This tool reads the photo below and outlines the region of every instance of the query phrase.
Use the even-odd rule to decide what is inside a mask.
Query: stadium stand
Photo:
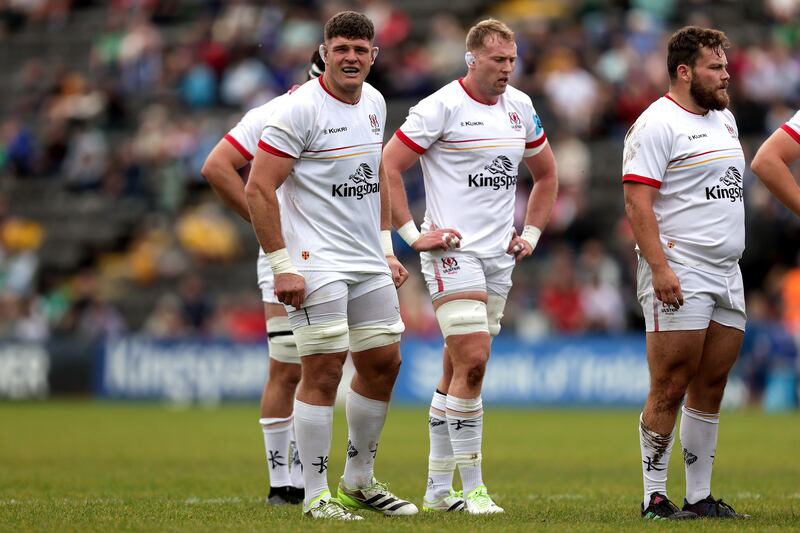
[[[224,209],[199,175],[206,153],[243,112],[303,80],[305,60],[320,40],[322,21],[343,4],[311,1],[279,3],[147,0],[102,2],[50,0],[26,11],[9,2],[0,7],[0,64],[8,75],[0,77],[0,190],[3,226],[20,219],[40,225],[44,239],[38,245],[20,248],[4,239],[0,269],[0,293],[4,301],[3,332],[8,336],[95,335],[144,329],[154,335],[189,335],[258,338],[263,332],[232,327],[231,315],[257,323],[261,313],[255,281],[256,241],[249,226]],[[663,43],[673,29],[687,23],[709,24],[727,31],[735,45],[729,52],[733,103],[747,155],[800,105],[800,32],[796,31],[797,4],[776,1],[732,2],[723,10],[703,0],[604,2],[410,0],[392,3],[382,0],[345,3],[368,13],[376,23],[381,53],[370,79],[388,98],[388,132],[400,125],[410,104],[462,73],[463,29],[480,17],[497,14],[517,31],[520,60],[515,85],[530,94],[543,120],[560,166],[561,190],[553,218],[532,261],[525,262],[517,272],[503,330],[528,337],[551,333],[616,332],[641,329],[632,285],[635,269],[632,237],[624,219],[620,175],[621,140],[633,119],[666,89]],[[747,252],[741,264],[748,290],[760,300],[759,317],[782,327],[797,335],[796,311],[784,305],[786,273],[796,268],[800,226],[748,172],[745,178],[748,230]],[[413,277],[400,293],[410,332],[425,336],[436,332],[431,313],[422,309],[417,257],[395,242]],[[207,308],[200,318],[190,316],[191,306],[179,287],[199,277]],[[419,220],[424,204],[418,169],[408,178],[411,206]],[[14,286],[12,273],[28,268],[29,283]],[[171,317],[172,328],[146,328],[162,315]],[[529,181],[521,182],[518,202],[528,197]],[[575,271],[570,284],[552,273]]]

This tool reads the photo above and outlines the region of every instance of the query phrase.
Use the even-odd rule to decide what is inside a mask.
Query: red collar
[[[357,105],[360,101],[360,99],[354,103],[343,100],[337,96],[331,91],[328,89],[323,80],[323,76],[319,76],[318,80],[323,90],[327,93],[332,97],[337,100],[348,105]]]

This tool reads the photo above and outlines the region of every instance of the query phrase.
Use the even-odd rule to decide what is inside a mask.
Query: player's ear
[[[371,64],[374,64],[379,52],[379,47],[376,46],[371,49]]]
[[[476,62],[476,58],[472,52],[471,51],[467,51],[464,56],[465,60],[466,63],[468,67],[472,67]]]
[[[327,64],[326,55],[327,48],[324,44],[320,44],[318,50],[323,63]]]

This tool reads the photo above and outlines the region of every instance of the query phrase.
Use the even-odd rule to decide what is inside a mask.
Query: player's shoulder
[[[320,83],[319,79],[312,79],[282,95],[281,107],[289,107],[302,109],[319,107],[324,100],[327,93]]]
[[[418,102],[415,107],[420,110],[428,110],[436,108],[453,109],[457,108],[463,101],[466,94],[458,79],[448,83]]]
[[[283,104],[290,95],[290,93],[286,92],[258,106],[252,108],[245,113],[245,119],[252,119],[268,117],[270,115],[276,110],[281,108]]]
[[[510,102],[514,104],[533,107],[533,103],[532,100],[528,94],[510,85],[508,85],[505,92],[505,96],[508,100]]]
[[[653,102],[640,114],[635,123],[638,128],[667,133],[672,131],[672,126],[678,118],[678,109],[677,104],[664,95]]]
[[[376,103],[380,105],[385,106],[385,99],[380,91],[370,84],[364,81],[362,88],[362,94],[361,98],[371,102]]]
[[[730,122],[734,125],[736,124],[736,120],[735,117],[730,109],[726,108],[724,109],[718,111],[718,112],[723,119]]]

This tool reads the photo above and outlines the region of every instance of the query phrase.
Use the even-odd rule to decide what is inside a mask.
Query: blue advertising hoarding
[[[501,336],[494,341],[488,370],[484,380],[483,399],[496,404],[541,405],[641,405],[646,397],[649,382],[643,336],[568,338],[549,338],[538,341],[523,341],[511,336]],[[216,402],[222,400],[259,398],[267,371],[266,346],[259,343],[249,344],[197,341],[155,341],[139,337],[128,337],[107,342],[98,352],[95,362],[95,392],[102,397],[125,399],[161,399],[178,402]],[[427,403],[441,375],[442,342],[405,338],[402,344],[403,362],[393,398],[401,403]],[[349,380],[347,371],[343,380],[346,384]]]

